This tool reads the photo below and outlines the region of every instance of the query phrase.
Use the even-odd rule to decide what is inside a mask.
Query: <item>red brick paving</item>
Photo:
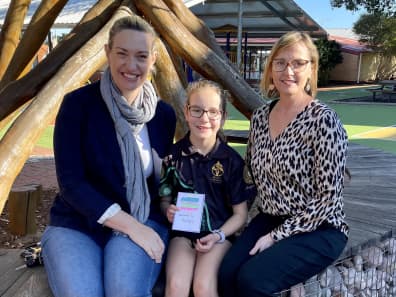
[[[58,187],[56,176],[53,154],[53,150],[40,147],[35,147],[31,156],[27,161],[19,175],[17,177],[13,185],[14,187],[26,185],[31,184],[41,184],[44,190],[57,189]]]

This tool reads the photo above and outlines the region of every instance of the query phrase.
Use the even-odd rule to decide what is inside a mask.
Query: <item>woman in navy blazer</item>
[[[155,33],[151,26],[139,17],[120,18],[113,26],[109,35],[109,41],[105,48],[109,66],[100,81],[81,88],[65,96],[56,120],[54,139],[54,147],[57,175],[60,190],[51,209],[50,222],[42,238],[43,255],[50,286],[55,296],[118,296],[151,296],[151,291],[159,272],[167,238],[167,227],[159,209],[158,187],[162,158],[169,153],[169,149],[173,141],[176,119],[173,108],[158,99],[151,84],[146,79],[156,59],[154,47]]]

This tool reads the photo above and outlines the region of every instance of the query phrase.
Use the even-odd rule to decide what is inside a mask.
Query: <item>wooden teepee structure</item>
[[[92,74],[103,66],[106,62],[103,46],[106,42],[109,28],[116,19],[131,14],[139,14],[149,21],[156,30],[160,37],[158,44],[159,54],[156,65],[157,70],[153,78],[154,83],[161,98],[171,104],[176,111],[179,121],[177,135],[181,136],[185,129],[182,120],[182,109],[185,98],[184,88],[186,79],[180,65],[183,60],[204,77],[218,82],[231,93],[233,105],[248,118],[252,111],[263,103],[261,98],[243,79],[226,57],[217,43],[211,30],[188,9],[181,0],[100,0],[88,10],[82,19],[42,62],[29,71],[32,59],[44,41],[57,16],[68,0],[42,0],[20,40],[25,15],[31,0],[11,0],[0,36],[0,130],[12,122],[6,133],[0,140],[0,214],[3,209],[13,183],[46,126],[54,120],[64,94],[84,84]]]

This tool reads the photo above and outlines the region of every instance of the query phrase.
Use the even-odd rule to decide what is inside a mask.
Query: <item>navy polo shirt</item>
[[[160,196],[171,196],[174,204],[179,191],[205,194],[206,212],[204,209],[201,231],[211,231],[220,228],[233,213],[232,206],[240,203],[244,201],[253,199],[256,193],[255,187],[251,184],[247,184],[243,179],[244,161],[238,153],[218,137],[216,143],[211,152],[205,156],[202,155],[195,150],[189,139],[189,133],[171,148],[171,154],[163,160],[163,164],[162,175],[160,183]]]

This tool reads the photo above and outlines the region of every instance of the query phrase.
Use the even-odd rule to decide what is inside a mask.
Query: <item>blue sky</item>
[[[365,12],[362,10],[356,12],[352,12],[347,10],[343,8],[332,8],[330,4],[330,0],[294,0],[297,4],[299,6],[315,20],[321,26],[326,29],[343,28],[347,28],[349,29],[353,27],[353,23],[359,19],[360,14]]]

